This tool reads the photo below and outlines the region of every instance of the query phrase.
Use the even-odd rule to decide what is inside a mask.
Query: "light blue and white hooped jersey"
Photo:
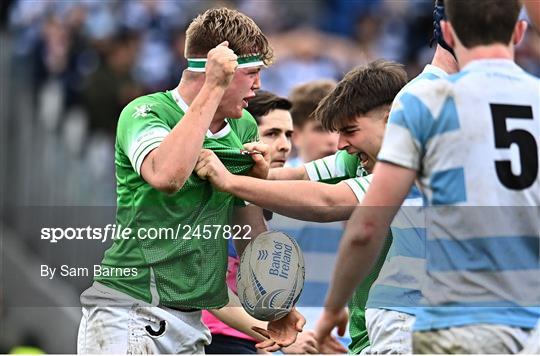
[[[421,291],[428,305],[417,317],[415,329],[424,330],[479,323],[501,324],[527,328],[533,328],[540,315],[540,180],[539,176],[540,112],[540,81],[522,70],[512,60],[474,60],[456,74],[443,79],[418,83],[399,98],[390,117],[379,159],[418,171],[420,186],[429,206],[426,211],[426,260],[427,277]]]
[[[420,289],[425,276],[425,218],[423,210],[423,199],[420,190],[414,186],[409,193],[390,226],[392,233],[393,241],[377,279],[371,287],[367,304],[367,308],[379,308],[399,311],[416,315],[422,296]],[[357,160],[353,162],[343,150],[334,155],[305,164],[306,170],[311,180],[318,181],[337,178],[349,178],[344,181],[351,189],[360,203],[363,199],[370,184],[372,176],[360,177],[362,174],[355,173],[359,178],[351,178],[354,167],[361,168]],[[427,65],[421,74],[412,80],[398,93],[397,98],[411,86],[420,81],[438,79],[449,75],[437,66]]]
[[[422,194],[417,187],[413,186],[391,224],[393,240],[378,278],[371,287],[367,304],[367,308],[378,308],[392,310],[415,315],[421,305],[422,296],[421,287],[426,275],[425,247],[426,241],[425,232],[425,216],[423,207],[424,203]],[[435,80],[449,75],[441,69],[432,65],[427,65],[421,74],[412,80],[396,95],[395,103],[399,100],[400,96],[409,91],[412,86],[419,85],[421,82]]]

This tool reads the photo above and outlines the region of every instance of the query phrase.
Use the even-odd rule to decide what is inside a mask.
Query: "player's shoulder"
[[[241,117],[238,119],[229,120],[229,122],[235,131],[240,132],[257,130],[258,126],[256,121],[254,117],[246,110],[244,109]]]
[[[455,83],[450,80],[450,76],[433,78],[429,80],[419,80],[412,82],[398,95],[400,97],[394,103],[392,109],[394,111],[402,110],[416,113],[428,110],[432,113],[437,111],[448,99],[452,97],[455,90]]]
[[[361,177],[367,175],[367,173],[363,167],[361,163],[357,154],[350,154],[344,150],[338,150],[333,156],[336,162],[336,167],[342,165],[345,171],[346,175],[353,178],[356,177]]]
[[[353,165],[358,165],[358,156],[355,154],[350,154],[345,150],[339,150],[334,153],[320,159],[316,160],[317,161],[321,161],[330,163],[331,162],[338,165],[346,165],[350,163],[353,163]]]
[[[167,113],[171,112],[171,99],[167,97],[167,93],[163,92],[157,92],[136,98],[130,102],[123,108],[118,121],[118,131],[121,131],[126,128],[134,125],[139,126],[156,118],[164,123],[168,122],[167,117],[169,116]]]
[[[126,105],[118,118],[116,134],[118,140],[126,143],[132,133],[141,132],[151,126],[155,126],[157,122],[161,122],[160,126],[172,128],[173,123],[170,117],[171,109],[166,107],[172,105],[167,102],[166,92],[157,92],[136,98]]]
[[[351,154],[349,153],[345,150],[338,150],[333,155],[327,156],[333,158],[338,161],[348,162],[352,162],[357,165],[358,165],[358,158],[357,154]]]
[[[398,94],[397,97],[398,97],[403,93],[415,90],[415,88],[420,87],[429,86],[429,83],[446,78],[450,75],[441,68],[431,64],[425,66],[422,72],[415,77],[404,86]]]
[[[420,97],[431,98],[440,97],[448,94],[453,89],[454,83],[450,80],[449,80],[451,76],[444,77],[440,77],[432,78],[429,80],[418,80],[413,82],[408,86],[404,92],[404,94],[415,95],[413,96]]]
[[[138,97],[134,99],[125,106],[121,113],[121,117],[127,114],[132,115],[143,116],[143,117],[153,111],[160,106],[166,105],[168,100],[166,93],[162,92],[157,92],[155,93],[149,94]]]
[[[251,114],[251,113],[244,109],[243,112],[242,116],[239,121],[240,122],[247,125],[253,126],[253,125],[257,126],[257,123],[255,119]]]

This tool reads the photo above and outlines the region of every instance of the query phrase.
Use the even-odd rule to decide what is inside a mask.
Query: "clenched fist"
[[[253,177],[261,179],[267,179],[268,174],[270,166],[270,153],[269,146],[261,142],[245,143],[244,148],[248,151],[257,153],[253,154],[252,157],[255,163],[254,165],[248,174]]]
[[[229,181],[233,175],[226,168],[213,151],[206,149],[202,149],[194,169],[195,173],[202,179],[209,180],[219,191],[227,191]]]
[[[228,41],[225,41],[220,44],[208,52],[205,73],[206,71],[206,81],[210,84],[215,85],[219,87],[226,88],[230,83],[238,65],[237,56],[228,46]]]

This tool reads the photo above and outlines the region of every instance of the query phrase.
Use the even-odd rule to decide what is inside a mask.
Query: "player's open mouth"
[[[256,96],[254,95],[246,97],[245,96],[242,100],[242,104],[243,108],[244,108],[248,107],[249,103],[248,105],[249,100],[253,99]]]
[[[358,152],[357,155],[359,158],[361,162],[361,164],[365,166],[368,162],[369,158],[367,154],[363,152]]]

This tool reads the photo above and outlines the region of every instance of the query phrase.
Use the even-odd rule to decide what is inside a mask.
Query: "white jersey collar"
[[[222,129],[215,133],[213,133],[209,130],[207,131],[206,136],[207,138],[211,138],[218,139],[223,137],[227,135],[231,130],[231,128],[229,124],[228,119],[224,119],[226,124]],[[181,110],[185,113],[187,112],[189,106],[186,103],[178,92],[177,88],[174,89],[170,91],[173,97],[173,98]]]
[[[513,60],[500,58],[501,59],[479,59],[469,62],[466,66],[461,69],[461,71],[478,70],[492,70],[498,68],[505,70],[509,70],[522,71],[522,70]]]
[[[430,73],[435,75],[440,78],[443,78],[449,76],[447,75],[449,74],[439,67],[435,66],[431,64],[427,64],[422,72],[423,73]]]

